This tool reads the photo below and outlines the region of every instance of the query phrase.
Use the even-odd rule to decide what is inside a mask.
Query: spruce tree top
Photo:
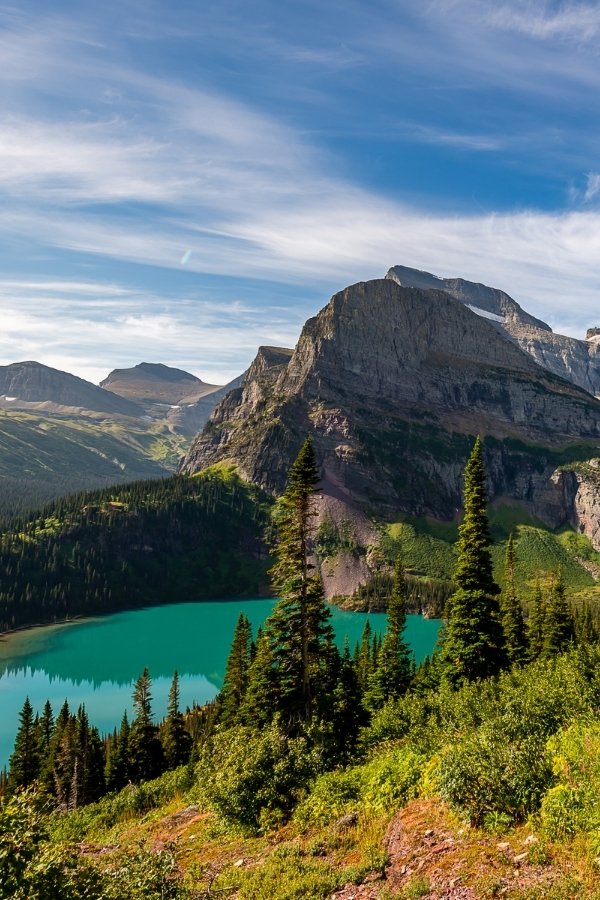
[[[458,556],[454,579],[456,586],[465,590],[480,590],[491,596],[499,594],[500,590],[493,577],[491,556],[487,548],[491,543],[487,514],[487,497],[482,444],[479,435],[476,440],[465,470],[464,491],[464,519],[459,527]]]

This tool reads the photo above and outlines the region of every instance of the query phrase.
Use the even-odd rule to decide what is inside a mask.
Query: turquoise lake
[[[132,685],[146,665],[152,678],[153,710],[157,719],[164,717],[171,678],[176,669],[180,675],[182,707],[205,703],[216,695],[221,685],[234,627],[241,611],[247,615],[255,631],[272,610],[275,601],[271,599],[234,601],[208,601],[159,606],[61,625],[32,629],[0,638],[0,769],[6,765],[13,748],[20,710],[27,695],[36,711],[40,711],[48,698],[56,713],[66,698],[74,711],[84,702],[91,722],[103,733],[111,731],[120,721],[126,708],[130,714]],[[385,631],[385,613],[357,613],[331,608],[337,643],[341,647],[347,635],[352,649],[360,638],[367,618],[376,633]],[[440,621],[412,615],[407,620],[406,636],[418,663],[431,652],[436,642]]]

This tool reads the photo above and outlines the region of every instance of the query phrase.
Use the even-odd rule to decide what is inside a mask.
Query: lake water
[[[153,710],[157,719],[165,715],[169,687],[174,670],[179,671],[182,707],[205,703],[216,695],[220,687],[235,625],[240,613],[245,612],[255,631],[272,610],[275,601],[271,599],[216,601],[168,605],[110,615],[68,624],[33,629],[0,638],[0,768],[6,765],[13,748],[19,714],[26,695],[39,713],[48,698],[56,713],[66,698],[73,711],[84,702],[90,719],[104,734],[118,725],[126,708],[130,715],[132,685],[147,665],[152,679]],[[386,614],[347,612],[331,606],[337,643],[341,647],[347,634],[352,649],[360,638],[367,618],[374,632],[384,633]],[[407,621],[406,636],[418,663],[433,650],[441,622],[410,614]]]

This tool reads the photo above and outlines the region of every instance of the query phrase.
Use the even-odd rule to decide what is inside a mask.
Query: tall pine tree
[[[129,774],[133,782],[152,779],[160,775],[164,767],[162,748],[158,736],[158,730],[152,719],[151,697],[151,681],[147,666],[135,684],[133,695],[134,717],[130,730],[128,743],[129,761]]]
[[[160,731],[160,735],[165,761],[167,768],[175,768],[187,762],[189,758],[191,746],[191,738],[185,726],[184,718],[180,710],[179,677],[176,670],[173,677],[169,693],[167,715]]]
[[[554,580],[546,607],[543,630],[542,656],[549,657],[565,651],[574,640],[574,625],[573,618],[567,598],[564,582],[561,573]]]
[[[464,497],[464,518],[459,528],[458,551],[454,580],[456,590],[448,602],[448,619],[443,634],[441,661],[444,680],[454,685],[497,674],[506,663],[505,642],[501,624],[498,597],[500,590],[493,578],[491,556],[488,548],[491,543],[488,521],[484,463],[481,440],[477,437],[465,470]]]
[[[250,623],[247,617],[241,612],[237,623],[226,667],[222,690],[219,699],[219,719],[226,726],[232,725],[239,721],[240,712],[248,685],[248,674],[251,661],[252,639],[252,632]]]
[[[19,718],[19,726],[12,755],[10,759],[8,777],[8,787],[10,791],[31,785],[37,778],[40,772],[39,736],[34,717],[32,706],[27,696],[24,702]]]
[[[276,551],[277,561],[271,572],[274,584],[280,599],[265,628],[273,659],[279,709],[283,718],[290,723],[310,720],[332,689],[330,665],[333,652],[333,633],[320,575],[315,573],[311,562],[315,487],[319,481],[312,439],[308,436],[290,470],[286,489],[281,499]]]

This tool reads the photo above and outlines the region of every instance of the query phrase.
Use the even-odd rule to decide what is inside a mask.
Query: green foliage
[[[511,821],[521,821],[538,808],[541,798],[551,779],[550,760],[545,751],[544,737],[534,734],[525,736],[518,741],[510,741],[507,734],[499,729],[496,721],[484,725],[458,742],[446,748],[429,776],[441,796],[449,803],[467,812],[473,825],[482,825],[486,814],[501,813]]]
[[[260,491],[228,473],[208,471],[194,478],[176,476],[159,481],[142,482],[64,498],[48,507],[33,519],[12,523],[0,538],[0,630],[34,622],[46,622],[67,617],[124,609],[172,598],[177,601],[256,594],[267,569],[263,536],[268,520],[268,503]]]
[[[15,900],[73,900],[101,897],[100,876],[91,868],[82,864],[73,849],[48,842],[46,818],[43,802],[32,790],[17,793],[7,800],[0,800],[0,897]]]
[[[349,874],[327,862],[310,858],[303,853],[300,848],[283,847],[276,849],[262,865],[244,874],[241,879],[239,874],[231,881],[237,889],[235,895],[240,900],[315,900],[327,900],[336,889],[341,886]]]
[[[404,639],[404,632],[406,625],[407,594],[403,563],[399,553],[395,565],[393,584],[388,604],[387,625],[381,648],[377,659],[377,663],[368,680],[364,701],[365,706],[371,710],[379,708],[388,700],[400,696],[406,692],[410,684],[412,676],[412,654],[410,648]]]
[[[378,754],[361,768],[361,796],[365,807],[369,810],[377,812],[385,812],[400,808],[412,797],[416,795],[416,788],[426,764],[427,757],[407,746],[400,746]]]
[[[334,644],[329,610],[325,600],[321,578],[310,561],[313,535],[314,495],[318,475],[312,439],[308,436],[290,470],[286,489],[279,503],[279,513],[277,523],[276,562],[271,571],[275,588],[280,599],[264,628],[271,652],[276,690],[274,695],[275,707],[290,724],[310,721],[314,715],[323,718],[334,687],[339,655]]]
[[[551,756],[554,773],[559,782],[544,795],[541,806],[540,817],[543,829],[552,840],[566,840],[582,832],[590,837],[594,854],[600,853],[600,724],[597,720],[577,722],[562,730],[548,741],[548,750]]]
[[[249,727],[238,726],[216,733],[210,742],[203,748],[197,770],[197,777],[202,798],[229,824],[253,831],[271,825],[288,816],[306,790],[313,777],[324,767],[320,753],[311,749],[309,741],[303,737],[287,738],[275,722],[258,733]]]
[[[500,609],[496,596],[501,592],[493,577],[491,556],[488,549],[490,542],[482,442],[477,438],[465,470],[464,505],[464,517],[459,529],[458,551],[454,579],[457,589],[448,602],[448,621],[441,641],[441,659],[444,677],[453,685],[495,674],[500,670],[505,662],[505,641],[499,618]]]
[[[169,802],[175,797],[189,792],[195,786],[195,777],[192,767],[183,766],[177,769],[166,772],[158,778],[138,785],[129,785],[118,793],[107,795],[97,802],[67,813],[53,813],[49,816],[48,825],[52,838],[57,841],[79,841],[84,835],[101,833],[120,823],[139,818],[149,812]]]
[[[362,785],[361,771],[360,767],[352,767],[347,769],[340,769],[324,773],[317,778],[308,795],[297,807],[294,818],[303,827],[330,825],[343,815],[356,808],[361,797]]]

